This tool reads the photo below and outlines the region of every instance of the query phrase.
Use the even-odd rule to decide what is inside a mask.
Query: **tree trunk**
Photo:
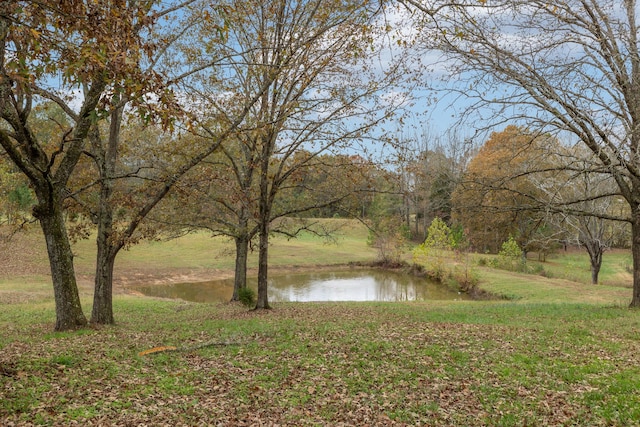
[[[631,308],[640,308],[640,206],[636,205],[632,207],[632,247],[633,269],[633,290],[632,299],[630,305]]]
[[[94,159],[100,173],[100,192],[96,217],[98,226],[96,243],[97,247],[96,264],[94,283],[94,296],[91,323],[98,324],[115,324],[112,299],[113,289],[113,272],[116,256],[123,245],[122,239],[114,237],[112,197],[117,155],[124,104],[121,104],[112,111],[110,118],[109,136],[106,145],[104,145],[98,127],[94,126],[89,133],[94,153]]]
[[[269,165],[271,158],[272,148],[275,143],[271,138],[264,138],[263,143],[260,170],[260,188],[259,211],[259,227],[258,231],[259,237],[259,256],[258,279],[258,294],[257,298],[256,309],[267,309],[271,308],[268,302],[268,254],[269,234],[271,215],[271,201],[269,189]]]
[[[235,238],[236,250],[235,266],[234,289],[233,295],[231,301],[239,301],[239,293],[240,289],[246,288],[247,266],[249,240],[248,236],[244,235]]]
[[[597,285],[599,281],[599,274],[601,267],[603,256],[603,252],[601,249],[596,251],[596,253],[592,256],[590,256],[591,264],[591,270],[592,284]]]
[[[599,275],[600,267],[602,267],[598,264],[599,265],[594,265],[594,264],[592,261],[591,268],[592,285],[597,285],[599,280]]]
[[[268,237],[268,221],[260,227],[259,256],[258,281],[258,294],[257,298],[256,309],[269,309],[271,308],[268,301]]]
[[[599,280],[599,274],[601,267],[603,258],[603,254],[605,249],[598,240],[592,240],[586,242],[582,241],[581,243],[583,247],[584,246],[588,253],[590,258],[591,282],[593,285],[597,285]]]
[[[403,198],[404,222],[405,223],[408,230],[410,230],[411,225],[410,214],[410,199],[407,194],[403,194]]]
[[[86,326],[87,320],[83,313],[79,296],[73,263],[73,254],[69,240],[63,216],[63,210],[57,200],[50,200],[49,203],[37,205],[34,211],[34,216],[39,220],[46,242],[52,277],[56,310],[56,316],[55,331],[61,331],[70,330]]]
[[[98,216],[98,223],[96,269],[94,283],[94,296],[91,323],[98,324],[114,324],[114,320],[112,300],[113,282],[113,272],[115,260],[119,248],[113,246],[111,241],[113,234],[113,219],[112,210],[109,204],[109,199],[110,189],[103,185],[101,196],[101,201],[100,212]]]
[[[108,250],[106,254],[99,250],[97,258],[94,292],[94,300],[91,318],[91,323],[96,324],[115,324],[113,312],[112,297],[113,271],[115,260],[115,256]]]

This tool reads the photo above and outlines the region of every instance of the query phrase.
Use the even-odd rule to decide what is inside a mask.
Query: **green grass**
[[[539,265],[546,272],[549,277],[560,278],[582,283],[591,283],[591,275],[589,258],[585,250],[574,249],[568,252],[559,252],[548,257],[547,262],[540,263],[535,261],[535,254],[529,260],[530,264]],[[631,266],[632,262],[630,250],[615,250],[606,251],[603,256],[603,262],[599,276],[599,284],[607,286],[625,286],[630,287],[632,278],[628,270]]]
[[[238,305],[209,305],[119,296],[115,301],[121,322],[114,327],[47,335],[48,324],[28,317],[2,337],[2,363],[12,363],[16,376],[0,378],[0,420],[7,422],[46,424],[77,422],[87,424],[108,417],[113,424],[158,423],[184,424],[231,423],[235,420],[260,420],[289,425],[328,425],[343,422],[381,424],[397,423],[439,425],[634,425],[640,415],[640,370],[633,362],[640,348],[637,337],[640,315],[629,309],[588,304],[526,304],[507,302],[460,302],[280,304],[270,312],[250,312]],[[160,345],[191,346],[212,340],[229,341],[235,344],[138,356],[138,352]],[[17,306],[0,314],[0,324],[6,331]]]
[[[527,303],[533,302],[538,303],[542,302],[549,303],[587,303],[619,305],[623,306],[631,300],[631,289],[626,287],[599,285],[593,285],[588,282],[584,283],[555,278],[549,278],[537,275],[515,273],[503,270],[484,268],[479,270],[481,288],[494,294],[503,296],[515,301]]]
[[[599,426],[631,426],[640,424],[639,312],[625,308],[632,293],[620,276],[626,273],[624,254],[605,254],[604,285],[590,286],[588,277],[572,282],[562,271],[583,268],[580,254],[556,257],[544,266],[551,278],[479,267],[480,286],[494,293],[510,296],[511,300],[378,303],[279,303],[270,311],[251,311],[238,304],[198,304],[117,294],[114,303],[117,325],[62,333],[51,331],[56,314],[45,284],[25,277],[0,280],[0,295],[14,295],[0,309],[0,385],[0,425],[96,425],[205,425],[274,424],[296,426],[343,425],[516,426],[528,425]],[[126,253],[119,265],[132,269],[145,262],[145,268],[226,268],[224,258],[211,255],[222,250],[206,235],[188,235],[182,241],[146,244]],[[344,262],[346,256],[371,260],[374,252],[364,244],[367,232],[346,230],[340,246],[328,246],[309,235],[298,241],[276,240],[271,251],[273,265],[312,265]],[[139,356],[139,352],[159,346],[174,346],[185,350]],[[90,295],[82,295],[85,312],[90,312]]]
[[[199,232],[168,241],[143,242],[119,254],[116,260],[116,271],[142,267],[159,270],[182,269],[214,269],[233,270],[234,266],[233,252],[235,248],[233,241],[222,237],[211,237],[207,232]],[[324,221],[337,230],[334,237],[336,241],[328,241],[304,231],[297,239],[288,239],[280,235],[271,236],[269,252],[270,266],[307,266],[354,262],[369,261],[376,256],[375,250],[366,245],[367,230],[363,225],[349,220],[328,219]],[[76,267],[83,272],[91,272],[95,261],[95,242],[90,239],[78,242],[74,245]],[[257,251],[250,253],[248,266],[255,269],[258,264]]]

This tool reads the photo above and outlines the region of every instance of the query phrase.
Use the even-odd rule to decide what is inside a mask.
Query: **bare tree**
[[[616,242],[622,241],[629,223],[610,219],[623,216],[626,208],[619,202],[623,199],[616,195],[616,184],[610,174],[598,172],[593,169],[593,153],[584,149],[568,149],[564,147],[557,147],[554,156],[558,171],[551,176],[547,175],[541,179],[533,173],[529,178],[533,180],[537,180],[536,187],[542,191],[547,199],[542,205],[549,207],[548,221],[564,231],[564,240],[584,248],[589,254],[592,284],[597,284],[604,254]]]
[[[423,241],[426,237],[426,231],[432,220],[436,217],[443,219],[447,224],[451,224],[451,197],[457,182],[461,177],[473,151],[473,147],[466,143],[465,139],[460,136],[458,129],[454,128],[440,135],[433,133],[429,128],[424,128],[420,133],[399,144],[397,151],[397,168],[400,181],[399,186],[402,192],[404,201],[404,213],[406,226],[411,228],[411,219],[413,219],[413,237]]]
[[[246,231],[238,249],[245,251],[252,233],[257,232],[259,243],[258,295],[257,308],[268,308],[267,280],[269,236],[274,230],[272,226],[274,220],[303,208],[283,209],[277,204],[282,193],[291,191],[301,183],[295,181],[305,171],[321,165],[322,155],[335,153],[355,143],[369,141],[368,131],[388,117],[396,106],[397,99],[382,96],[399,74],[396,61],[371,61],[373,17],[379,5],[368,2],[315,0],[306,2],[283,0],[260,1],[246,0],[235,2],[229,16],[228,39],[216,49],[221,57],[234,58],[233,66],[224,69],[218,77],[207,82],[194,82],[191,93],[200,98],[194,102],[211,111],[221,110],[220,94],[229,93],[229,101],[246,99],[269,80],[273,82],[250,109],[235,147],[225,146],[222,151],[238,180],[240,193],[255,192],[249,197],[244,197],[245,206],[233,207],[240,215],[236,217]],[[205,135],[211,123],[200,122]],[[232,108],[228,102],[224,108]]]
[[[486,113],[486,107],[495,107],[489,117],[491,124],[516,121],[567,140],[569,136],[592,152],[597,163],[592,166],[602,173],[609,174],[616,183],[618,194],[628,202],[630,215],[624,219],[632,223],[633,291],[630,307],[640,307],[640,155],[640,53],[638,49],[638,6],[636,0],[555,0],[549,1],[511,0],[424,2],[404,0],[411,8],[421,11],[426,23],[424,45],[443,52],[453,73],[462,85],[456,87],[470,102],[466,117],[471,120]]]

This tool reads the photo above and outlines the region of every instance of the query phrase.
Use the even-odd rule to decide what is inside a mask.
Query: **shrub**
[[[500,251],[499,252],[499,256],[505,259],[514,260],[521,259],[523,253],[521,249],[518,244],[511,235],[508,240],[503,243]]]
[[[477,271],[473,267],[473,262],[468,252],[458,254],[458,262],[453,271],[453,278],[458,284],[459,290],[464,292],[471,293],[475,291],[480,280]]]
[[[441,219],[436,217],[432,222],[428,230],[428,235],[424,243],[415,248],[413,252],[413,259],[415,263],[424,267],[428,277],[463,292],[468,292],[474,289],[478,282],[478,277],[471,264],[471,259],[467,253],[456,250],[456,242],[452,235],[450,228]],[[462,243],[464,239],[458,236],[458,243]]]
[[[498,265],[502,268],[512,271],[526,272],[526,265],[523,256],[523,252],[513,236],[510,236],[508,240],[503,243],[498,255],[500,260]]]
[[[252,288],[246,287],[242,288],[240,288],[238,292],[238,298],[241,303],[245,306],[250,307],[254,305],[255,303],[256,297],[255,292]]]
[[[450,271],[447,267],[453,254],[453,242],[451,238],[449,227],[440,218],[436,217],[432,222],[427,231],[427,237],[423,243],[414,249],[413,254],[413,262],[423,265],[429,273],[430,276],[436,280],[443,281]]]
[[[407,243],[406,232],[406,228],[394,218],[379,221],[374,228],[370,228],[367,243],[368,245],[378,250],[378,262],[385,265],[399,265]]]
[[[527,272],[531,274],[536,274],[545,277],[549,277],[541,264],[535,264],[527,268]]]

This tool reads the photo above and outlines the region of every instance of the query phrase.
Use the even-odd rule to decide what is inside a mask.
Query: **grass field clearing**
[[[636,363],[640,348],[640,313],[626,308],[631,291],[620,277],[625,271],[623,255],[603,273],[604,286],[566,280],[553,271],[550,278],[483,268],[478,270],[483,288],[513,298],[509,300],[450,302],[368,303],[280,303],[273,310],[254,312],[235,304],[202,304],[147,298],[119,293],[114,300],[117,325],[62,333],[51,332],[55,316],[44,274],[0,278],[0,368],[0,425],[249,425],[258,423],[297,426],[328,425],[476,425],[499,426],[546,425],[640,425],[640,369]],[[212,262],[187,242],[198,239],[204,251],[206,236],[193,235],[182,242],[151,243],[126,253],[119,265],[123,274],[143,267],[172,271],[160,254],[178,251],[186,266],[173,259],[175,269],[224,269],[222,258]],[[304,241],[276,241],[272,251],[274,265],[292,266],[305,254],[303,265],[332,264],[330,247],[308,236]],[[371,260],[376,253],[365,245],[366,232],[343,237],[348,249],[334,250],[333,262],[343,262],[346,254]],[[160,352],[143,356],[138,353],[159,346],[174,346],[180,351]],[[84,312],[90,312],[90,293],[84,291]],[[552,260],[560,273],[564,257],[559,256]]]

